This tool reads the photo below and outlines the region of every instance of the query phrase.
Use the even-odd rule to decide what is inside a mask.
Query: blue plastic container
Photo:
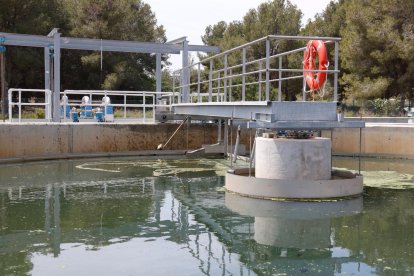
[[[100,111],[95,113],[95,118],[97,121],[98,122],[102,122],[104,121],[104,117],[103,112]]]
[[[79,122],[78,113],[76,111],[72,111],[71,113],[72,121],[75,122]]]

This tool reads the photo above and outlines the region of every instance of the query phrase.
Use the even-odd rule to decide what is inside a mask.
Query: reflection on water
[[[367,187],[362,198],[333,202],[277,202],[246,198],[220,191],[224,183],[224,162],[220,160],[149,160],[107,159],[100,161],[70,161],[0,166],[0,275],[77,275],[81,274],[112,275],[201,275],[311,275],[368,274],[366,273],[414,275],[414,190],[402,190],[380,189]]]

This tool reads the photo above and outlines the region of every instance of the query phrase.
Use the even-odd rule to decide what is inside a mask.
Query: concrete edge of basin
[[[277,179],[272,179],[258,178],[254,177],[254,171],[251,172],[251,176],[249,178],[249,169],[239,169],[232,172],[226,172],[225,186],[226,190],[244,196],[266,199],[284,199],[297,200],[328,199],[349,197],[361,195],[363,191],[363,177],[346,171],[338,172],[334,170],[332,179],[326,180],[315,180],[297,179],[293,180]]]

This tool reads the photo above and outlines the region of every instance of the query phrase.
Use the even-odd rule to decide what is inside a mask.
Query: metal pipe
[[[270,40],[268,39],[266,39],[266,86],[265,90],[266,96],[266,101],[269,101],[270,99],[270,81],[269,83],[270,75],[270,54]]]
[[[209,93],[208,102],[211,102],[212,100],[212,71],[213,67],[212,60],[210,60],[210,64],[209,79]]]
[[[53,109],[53,113],[52,120],[55,122],[60,122],[60,43],[61,41],[59,32],[55,32],[53,36],[54,54],[53,58],[54,66],[54,71],[53,75],[54,79],[53,92],[53,105],[52,103]]]
[[[325,40],[340,41],[341,39],[342,38],[334,37],[329,37],[311,36],[296,36],[278,35],[268,35],[268,38],[272,39],[276,39],[281,40],[279,39],[290,40],[318,40],[327,41]]]
[[[338,83],[337,85],[338,79],[338,75],[339,71],[338,69],[339,61],[338,63],[339,53],[339,44],[337,40],[335,43],[335,54],[334,67],[335,71],[334,76],[334,97],[333,101],[336,102],[338,101]]]
[[[228,54],[224,55],[224,90],[223,88],[224,99],[225,103],[227,100],[227,71],[228,55],[226,55]]]
[[[282,97],[281,92],[282,94],[282,70],[281,72],[282,66],[282,57],[279,57],[279,73],[278,90],[278,101],[281,101]]]
[[[220,100],[220,87],[221,83],[220,78],[220,73],[218,73],[217,84],[217,97],[216,101],[219,102]]]
[[[242,101],[245,101],[245,83],[246,67],[246,50],[245,46],[242,50],[242,64],[243,62],[242,71]]]
[[[235,146],[234,151],[233,158],[233,162],[236,163],[237,159],[238,146],[239,146],[240,139],[241,129],[240,125],[238,125],[237,134]]]
[[[262,95],[262,85],[261,87],[262,81],[262,62],[259,62],[259,71],[258,69],[259,73],[258,82],[259,86],[258,90],[259,90],[258,100],[261,101]]]
[[[198,98],[198,102],[202,102],[202,98],[200,94],[201,90],[201,86],[200,82],[201,76],[201,65],[199,62],[198,66],[197,73],[198,82],[197,80],[197,88]]]

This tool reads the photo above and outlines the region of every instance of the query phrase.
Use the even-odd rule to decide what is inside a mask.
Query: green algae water
[[[33,163],[0,166],[0,275],[368,275],[414,275],[414,192],[413,185],[414,161],[364,159],[360,165],[367,184],[361,197],[341,201],[325,202],[280,202],[246,198],[224,192],[224,174],[227,168],[225,160],[203,159],[119,159],[85,160]],[[333,166],[358,170],[358,160],[336,158]]]

